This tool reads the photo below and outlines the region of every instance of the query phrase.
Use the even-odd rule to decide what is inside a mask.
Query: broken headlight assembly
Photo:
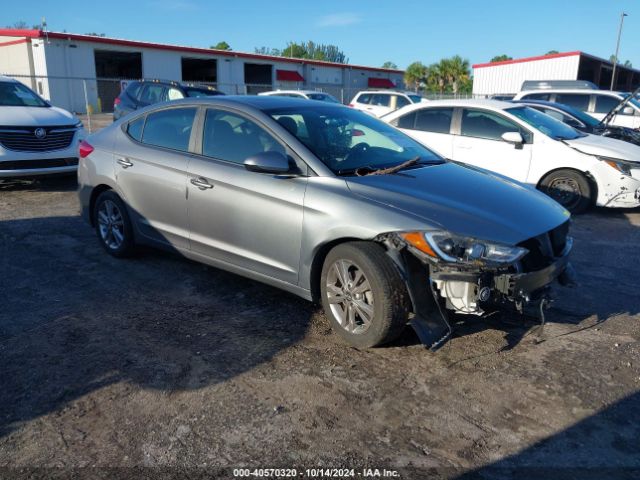
[[[607,157],[599,156],[597,158],[624,175],[631,176],[631,168],[640,168],[640,165],[637,163],[619,159]]]
[[[437,231],[414,232],[407,232],[400,235],[410,245],[424,254],[433,259],[455,264],[474,266],[498,267],[505,266],[515,263],[528,253],[527,249],[516,246],[510,246],[493,242],[456,235],[446,231],[436,230]]]

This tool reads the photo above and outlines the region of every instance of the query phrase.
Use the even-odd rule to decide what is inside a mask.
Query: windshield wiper
[[[415,165],[419,162],[421,157],[417,155],[417,157],[411,159],[397,165],[390,167],[382,169],[375,170],[371,172],[365,175],[381,175],[392,174],[409,167]]]

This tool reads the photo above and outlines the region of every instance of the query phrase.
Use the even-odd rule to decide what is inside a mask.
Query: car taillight
[[[89,142],[82,140],[79,146],[79,155],[82,159],[86,157],[94,151],[94,147],[88,143]]]
[[[114,107],[120,104],[121,102],[121,101],[120,97],[116,97],[114,101]]]

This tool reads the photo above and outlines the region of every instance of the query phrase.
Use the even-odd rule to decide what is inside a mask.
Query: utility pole
[[[624,11],[621,15],[621,19],[618,33],[617,42],[614,61],[612,76],[610,90],[614,90],[616,70],[617,69],[619,49],[622,29],[623,27],[624,17],[628,16]]]

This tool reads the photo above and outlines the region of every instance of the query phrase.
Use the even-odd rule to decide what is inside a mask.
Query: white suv
[[[28,177],[51,174],[76,173],[78,166],[78,145],[85,136],[85,132],[79,119],[65,110],[52,106],[23,84],[11,78],[0,76],[0,179],[15,177]]]
[[[380,117],[393,111],[408,105],[418,103],[425,101],[421,96],[415,93],[384,90],[368,90],[357,93],[349,105],[351,107],[371,114],[377,117]]]
[[[600,120],[604,118],[607,114],[629,95],[628,93],[599,90],[577,89],[547,89],[539,90],[520,91],[513,100],[541,100],[564,104],[585,112]],[[612,119],[611,125],[640,129],[640,100],[633,98],[623,110]]]

